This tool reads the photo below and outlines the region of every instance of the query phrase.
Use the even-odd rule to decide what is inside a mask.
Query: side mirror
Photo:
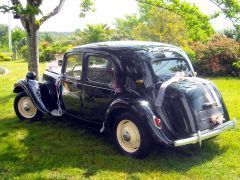
[[[58,60],[58,66],[62,66],[63,62],[63,60]]]

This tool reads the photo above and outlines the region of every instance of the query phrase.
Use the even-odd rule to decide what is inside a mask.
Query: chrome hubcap
[[[32,102],[30,98],[28,97],[23,97],[19,100],[18,105],[18,110],[21,115],[25,118],[29,119],[34,117],[35,116],[37,112],[37,108],[35,106]]]
[[[140,146],[140,144],[141,140],[139,131],[137,127],[132,121],[128,120],[123,120],[118,124],[117,129],[117,133],[116,131],[118,141],[121,147],[127,152],[132,153],[136,151],[137,151]]]
[[[26,104],[25,106],[24,104],[24,109],[25,111],[29,111],[30,110],[30,106]]]
[[[128,131],[124,131],[126,132],[123,132],[123,139],[128,142],[131,140],[131,136]]]

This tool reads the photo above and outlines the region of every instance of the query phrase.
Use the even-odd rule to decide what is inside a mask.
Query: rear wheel
[[[148,135],[145,131],[138,118],[133,115],[129,113],[123,113],[116,119],[114,127],[115,140],[116,144],[124,155],[135,157],[138,158],[143,158],[149,153],[150,145],[150,140]]]
[[[15,98],[14,103],[14,109],[16,114],[20,120],[24,120],[26,119],[34,121],[39,120],[42,118],[43,113],[39,111],[33,103],[31,99],[27,95],[25,92],[21,92],[20,94],[19,92]]]

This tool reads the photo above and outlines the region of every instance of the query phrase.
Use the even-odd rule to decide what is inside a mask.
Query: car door
[[[81,97],[82,91],[82,76],[83,54],[69,54],[66,56],[66,60],[64,65],[65,67],[62,79],[62,99],[65,110],[68,114],[78,117],[81,116],[82,108],[82,101]]]
[[[86,54],[85,60],[86,64],[86,71],[85,75],[86,77],[83,83],[82,99],[83,107],[83,114],[84,118],[93,121],[97,122],[101,122],[104,120],[106,112],[113,98],[115,90],[116,84],[117,86],[115,75],[115,69],[112,60],[101,55],[93,54]]]

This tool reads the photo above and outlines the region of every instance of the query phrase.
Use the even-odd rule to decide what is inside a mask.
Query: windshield
[[[182,70],[185,74],[187,76],[191,75],[191,70],[186,60],[185,60],[181,58],[177,59],[173,59],[157,60],[153,61],[153,63],[152,64],[155,75],[159,77],[168,75],[175,74],[177,72],[182,72]]]

